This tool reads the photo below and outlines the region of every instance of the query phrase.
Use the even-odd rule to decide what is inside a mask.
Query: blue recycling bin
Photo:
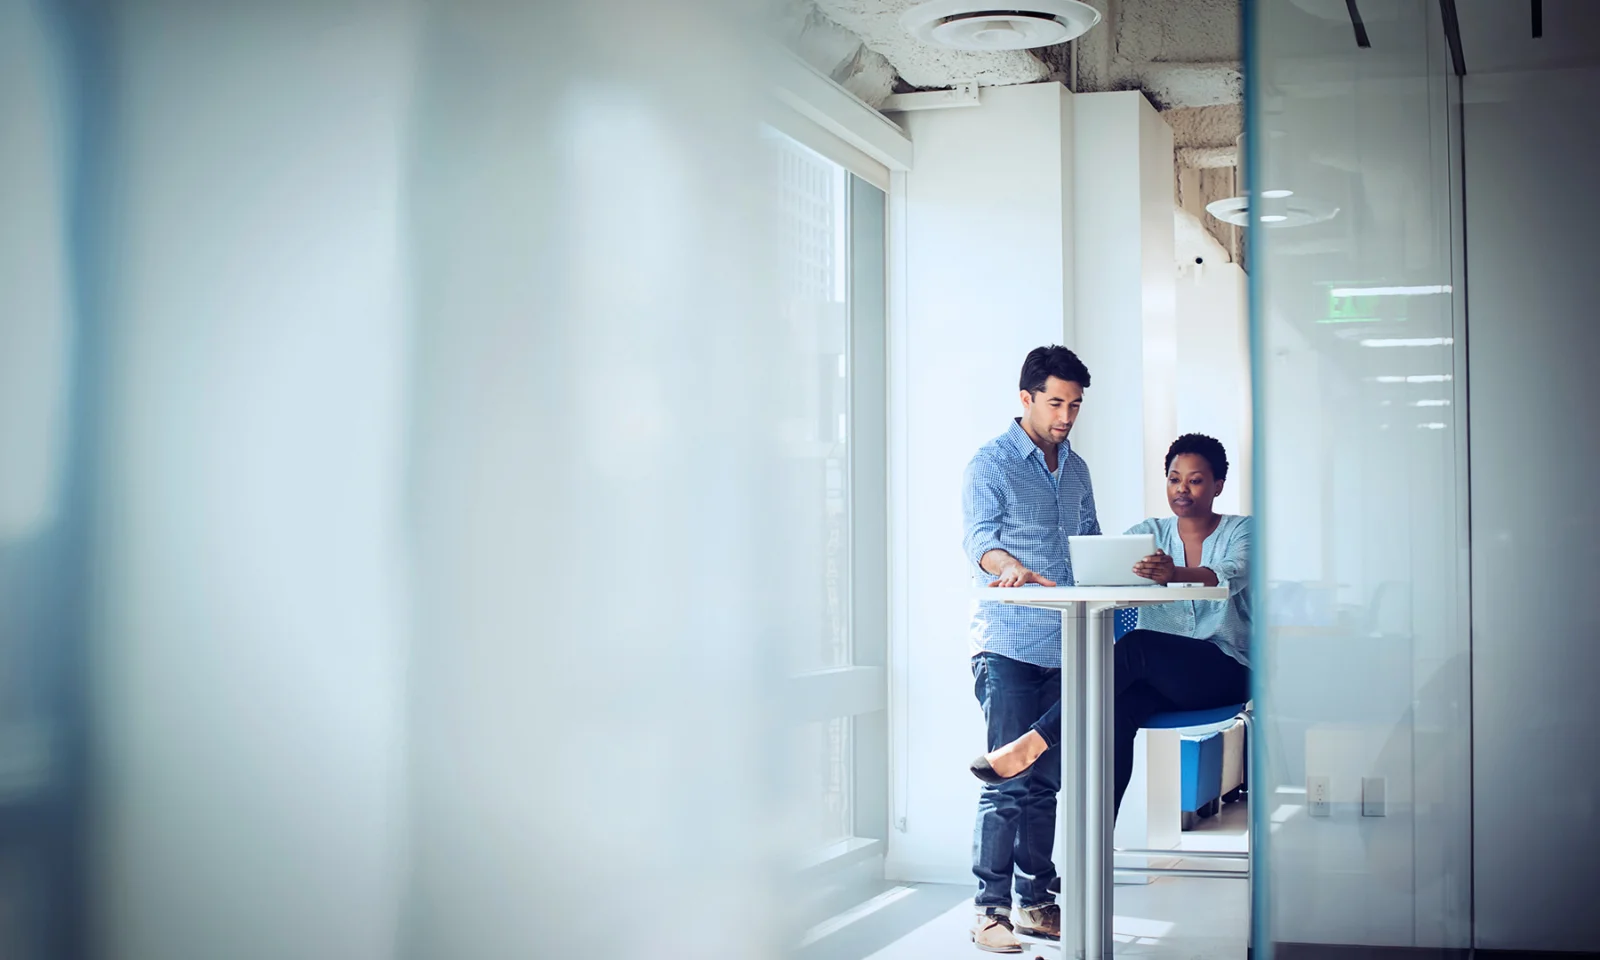
[[[1220,801],[1224,743],[1222,733],[1213,733],[1202,737],[1182,739],[1180,743],[1181,761],[1181,810],[1187,813],[1201,814],[1203,809]]]

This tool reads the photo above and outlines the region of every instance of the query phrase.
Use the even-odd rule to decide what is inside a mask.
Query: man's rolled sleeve
[[[1084,490],[1081,503],[1079,535],[1088,536],[1100,536],[1102,532],[1098,519],[1092,487],[1086,467],[1083,476]]]
[[[999,535],[1006,502],[1002,480],[995,466],[976,456],[967,466],[963,487],[964,545],[967,555],[980,570],[983,555],[994,549],[1005,549],[1000,542]]]

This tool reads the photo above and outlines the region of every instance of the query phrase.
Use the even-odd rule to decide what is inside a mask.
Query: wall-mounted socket
[[[1381,777],[1367,777],[1362,779],[1362,816],[1367,817],[1386,817],[1386,779]]]
[[[1309,816],[1316,817],[1329,817],[1331,812],[1329,777],[1325,776],[1309,776],[1307,780],[1307,811]]]

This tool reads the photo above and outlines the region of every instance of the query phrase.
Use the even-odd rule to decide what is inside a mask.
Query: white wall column
[[[965,770],[970,760],[984,750],[984,727],[968,664],[968,569],[962,552],[961,477],[968,459],[1020,413],[1016,384],[1026,352],[1042,344],[1075,343],[1070,279],[1072,263],[1072,95],[1058,83],[986,88],[979,107],[909,113],[901,118],[917,149],[914,170],[895,177],[891,200],[891,296],[890,341],[892,729],[895,772],[887,871],[898,879],[969,882],[972,831],[979,785]]]
[[[1165,452],[1176,430],[1175,395],[1177,345],[1172,131],[1139,91],[1075,95],[1073,144],[1075,221],[1074,226],[1073,296],[1078,350],[1094,377],[1081,425],[1075,433],[1079,451],[1090,463],[1101,524],[1109,532],[1118,532],[1148,516],[1167,513],[1162,469]]]
[[[1080,426],[1075,429],[1077,448],[1091,467],[1100,522],[1105,533],[1118,533],[1146,517],[1165,515],[1164,455],[1176,431],[1177,347],[1172,131],[1139,91],[1127,91],[1075,95],[1073,145],[1075,207],[1073,293],[1078,351],[1093,375]],[[1125,796],[1115,832],[1118,846],[1156,848],[1176,847],[1181,837],[1177,737],[1163,734],[1145,738],[1146,754],[1154,763],[1140,764]]]
[[[1250,407],[1251,401],[1247,306],[1247,277],[1238,264],[1208,260],[1203,264],[1179,264],[1177,278],[1177,354],[1182,360],[1175,379],[1176,434],[1198,432],[1214,437],[1224,445],[1230,464],[1226,485],[1215,506],[1220,513],[1252,513],[1251,489],[1252,447]]]

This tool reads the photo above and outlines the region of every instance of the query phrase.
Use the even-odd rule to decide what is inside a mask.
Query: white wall
[[[1585,93],[1600,86],[1600,70],[1468,76],[1464,120],[1470,333],[1473,598],[1473,826],[1475,946],[1488,949],[1590,952],[1600,947],[1600,914],[1593,909],[1591,872],[1600,860],[1600,767],[1600,704],[1592,690],[1600,671],[1600,607],[1569,595],[1570,577],[1551,571],[1600,569],[1600,505],[1591,494],[1600,454],[1593,414],[1600,400],[1594,360],[1600,353],[1594,306],[1600,302],[1600,272],[1594,268],[1592,237],[1600,212],[1594,181],[1600,122]]]
[[[1177,431],[1176,386],[1178,351],[1175,281],[1175,193],[1173,135],[1170,127],[1140,91],[1123,91],[1111,95],[1123,101],[1131,97],[1131,105],[1116,101],[1115,111],[1137,113],[1137,163],[1127,165],[1138,172],[1137,210],[1140,232],[1136,246],[1140,269],[1138,320],[1141,331],[1143,422],[1143,484],[1132,485],[1144,493],[1142,517],[1167,515],[1164,455]],[[1077,178],[1077,186],[1103,198],[1111,195],[1107,178],[1124,167],[1119,156],[1124,142],[1096,137],[1091,129],[1079,126],[1076,140],[1080,170],[1087,160],[1088,170]],[[1081,311],[1097,311],[1096,286],[1098,278],[1079,264],[1075,276]],[[1081,215],[1077,222],[1081,252],[1097,237],[1102,220]],[[1107,220],[1114,223],[1129,217],[1126,212],[1112,210]],[[1091,105],[1084,115],[1093,123],[1096,108]],[[1085,328],[1097,328],[1112,318],[1108,316]],[[1095,450],[1091,432],[1090,453]],[[1132,317],[1118,317],[1125,323]]]
[[[1177,350],[1175,283],[1173,154],[1171,130],[1138,91],[1082,94],[1074,97],[1075,245],[1072,286],[1080,352],[1095,381],[1086,397],[1082,423],[1073,433],[1077,448],[1090,465],[1102,529],[1118,533],[1148,516],[1167,514],[1163,462],[1177,422],[1174,397]]]
[[[1211,435],[1223,444],[1230,462],[1229,478],[1215,508],[1224,513],[1250,513],[1250,489],[1253,454],[1250,426],[1250,383],[1246,275],[1237,264],[1209,260],[1203,264],[1179,264],[1176,286],[1176,354],[1179,361],[1173,381],[1176,411],[1174,435],[1195,432]]]
[[[916,147],[916,163],[893,196],[896,286],[903,309],[892,312],[890,333],[891,520],[893,808],[886,870],[895,879],[970,881],[970,845],[979,785],[965,769],[985,746],[981,711],[973,694],[967,631],[969,571],[962,552],[961,479],[967,461],[983,443],[1004,431],[1020,410],[1016,386],[1023,358],[1036,345],[1073,342],[1073,301],[1067,285],[1072,254],[1072,96],[1060,84],[985,88],[982,107],[913,113],[902,119]]]
[[[1177,425],[1178,320],[1176,287],[1174,162],[1171,129],[1139,91],[1082,94],[1074,97],[1075,253],[1071,282],[1078,325],[1078,347],[1094,378],[1075,437],[1077,448],[1090,465],[1101,528],[1116,534],[1150,515],[1167,515],[1163,464]],[[1131,782],[1117,818],[1117,844],[1136,848],[1173,846],[1179,838],[1177,736],[1145,735],[1135,749],[1155,760]]]

